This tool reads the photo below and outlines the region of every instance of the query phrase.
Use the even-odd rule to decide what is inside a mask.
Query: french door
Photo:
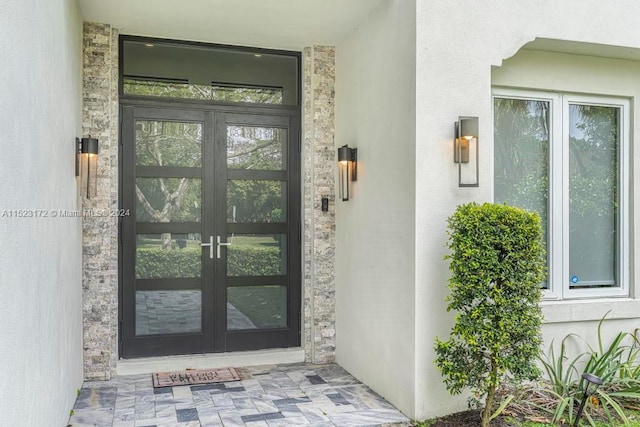
[[[300,187],[299,116],[258,109],[185,109],[166,106],[123,105],[121,137],[121,209],[130,215],[121,218],[120,244],[121,300],[120,356],[133,357],[234,351],[296,346],[300,346]]]

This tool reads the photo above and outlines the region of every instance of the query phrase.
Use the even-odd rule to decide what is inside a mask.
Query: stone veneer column
[[[110,379],[115,372],[118,356],[117,340],[118,336],[118,274],[118,218],[107,214],[118,209],[118,92],[117,88],[118,70],[118,33],[109,25],[84,22],[83,34],[83,135],[99,138],[98,195],[90,200],[83,199],[83,208],[87,211],[102,212],[108,215],[83,215],[83,277],[84,375],[87,380]]]
[[[326,363],[333,362],[335,358],[335,171],[336,164],[334,108],[335,88],[335,48],[327,46],[315,46],[305,49],[303,57],[304,73],[303,113],[304,117],[304,230],[304,337],[305,361],[315,363]],[[321,197],[330,197],[329,212],[321,212]]]

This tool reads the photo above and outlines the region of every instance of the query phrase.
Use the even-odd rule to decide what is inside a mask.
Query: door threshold
[[[119,359],[117,366],[117,375],[130,375],[145,374],[154,372],[171,371],[190,369],[200,369],[230,367],[238,367],[298,363],[304,362],[304,350],[300,348],[287,348],[285,349],[275,349],[221,353],[185,355],[153,357],[130,359]]]

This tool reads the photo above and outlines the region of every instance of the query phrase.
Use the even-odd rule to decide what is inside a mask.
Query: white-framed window
[[[628,99],[599,96],[509,90],[494,88],[493,97],[494,141],[494,201],[520,207],[538,212],[541,217],[546,242],[548,275],[543,284],[546,299],[563,299],[629,296],[629,185],[630,105]]]

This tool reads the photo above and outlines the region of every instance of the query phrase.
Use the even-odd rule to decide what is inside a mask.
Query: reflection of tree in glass
[[[283,210],[286,198],[285,189],[281,181],[254,180],[230,180],[228,188],[228,217],[230,221],[234,221],[233,214],[233,209],[235,206],[236,212],[235,222],[284,222]]]
[[[229,168],[251,170],[282,170],[285,129],[266,127],[238,126],[227,126],[227,163]],[[283,209],[286,198],[285,189],[281,181],[254,180],[234,180],[229,182],[228,193],[229,217],[233,220],[232,210],[235,205],[237,214],[236,221],[241,222],[284,222]]]
[[[170,166],[201,167],[202,124],[198,123],[137,120],[136,125],[136,166]]]
[[[240,169],[275,170],[283,170],[283,158],[284,138],[287,134],[285,129],[266,127],[238,126],[227,126],[227,162],[229,168]]]
[[[570,185],[570,207],[572,216],[588,217],[610,215],[612,206],[617,206],[617,174],[618,112],[617,108],[582,105],[570,105]]]
[[[547,215],[549,147],[549,135],[548,122],[549,102],[496,98],[494,112],[495,170],[494,174],[496,202],[501,202],[540,213],[541,221],[546,233]]]
[[[570,273],[580,276],[579,286],[610,286],[615,284],[617,199],[618,157],[618,108],[584,105],[569,105],[569,196]]]
[[[496,98],[494,102],[494,146],[495,170],[494,174],[495,201],[537,212],[540,216],[543,230],[543,247],[547,250],[548,234],[548,205],[549,183],[548,173],[549,157],[549,102],[512,99]],[[549,285],[546,279],[541,285],[544,289]]]
[[[124,78],[124,93],[132,95],[157,96],[161,97],[180,98],[220,101],[225,102],[237,102],[267,104],[283,104],[283,89],[279,88],[261,87],[247,87],[239,85],[214,85],[210,86],[202,85],[190,84],[186,82],[176,82],[147,79]]]
[[[201,167],[201,152],[202,126],[198,123],[165,122],[160,121],[136,121],[136,162],[138,166],[147,166],[168,167],[173,166],[196,167]],[[153,178],[136,178],[136,196],[138,201],[136,216],[138,221],[167,222],[200,221],[201,184],[199,180],[186,178],[170,178],[157,177]],[[165,233],[162,237],[164,249],[170,247],[171,241],[171,233]]]

